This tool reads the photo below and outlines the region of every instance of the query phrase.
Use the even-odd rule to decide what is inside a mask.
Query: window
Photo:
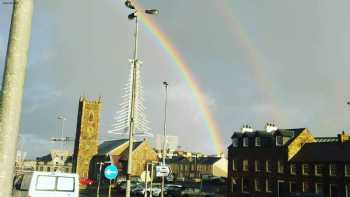
[[[261,170],[260,167],[260,161],[256,160],[255,161],[254,165],[255,163],[255,171],[258,172]]]
[[[282,146],[283,144],[283,137],[281,136],[276,136],[276,146]]]
[[[290,173],[291,175],[295,175],[296,173],[296,164],[291,164],[290,167]]]
[[[294,193],[297,192],[297,186],[296,182],[290,182],[289,185],[289,191],[290,193]]]
[[[250,140],[246,137],[244,137],[243,140],[243,147],[248,147],[249,141]]]
[[[267,179],[266,178],[265,185],[265,191],[268,192],[272,192],[272,183]]]
[[[310,171],[309,166],[308,164],[307,164],[302,164],[302,174],[305,175],[309,175],[309,169]]]
[[[334,164],[330,164],[329,167],[329,175],[332,176],[336,176],[336,165]]]
[[[265,162],[265,168],[266,172],[271,172],[271,161],[267,160]]]
[[[323,165],[321,164],[316,164],[315,167],[315,176],[322,176]]]
[[[238,147],[238,138],[233,138],[232,141],[233,147]]]
[[[309,192],[310,191],[310,187],[309,182],[302,182],[302,191],[305,192]]]
[[[241,189],[242,193],[249,193],[249,181],[247,179],[243,178],[242,179],[242,184],[241,182],[242,186],[241,185],[242,188]]]
[[[278,173],[284,173],[284,167],[283,162],[279,160],[277,163],[278,171]]]
[[[257,192],[261,191],[261,183],[259,179],[255,179],[254,181],[255,191],[259,191]]]
[[[232,167],[233,171],[236,171],[237,170],[236,166],[236,162],[238,161],[234,160],[232,162]]]
[[[255,145],[256,147],[260,147],[261,145],[261,138],[260,137],[256,137],[255,140]]]
[[[243,160],[243,171],[248,171],[249,169],[248,160]]]
[[[50,172],[51,168],[50,170],[50,167],[47,167],[47,171]]]
[[[40,171],[43,171],[43,166],[40,166]]]
[[[345,164],[345,176],[350,176],[350,164]]]
[[[315,183],[315,193],[318,194],[323,194],[323,184],[321,183]]]

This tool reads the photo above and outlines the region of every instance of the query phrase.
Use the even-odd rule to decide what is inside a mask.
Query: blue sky
[[[334,136],[342,130],[349,131],[350,107],[345,104],[350,97],[349,86],[350,59],[348,54],[349,50],[350,16],[347,11],[350,1],[283,1],[273,0],[229,1],[223,2],[207,0],[182,0],[172,1],[140,0],[139,3],[148,8],[159,8],[161,15],[153,17],[155,21],[166,34],[181,53],[201,86],[210,108],[220,128],[221,134],[227,146],[233,132],[246,123],[257,129],[262,129],[265,123],[272,121],[281,128],[308,127],[316,136]],[[57,118],[58,113],[67,116],[65,133],[70,136],[74,136],[76,124],[76,115],[79,97],[85,95],[92,99],[103,96],[103,106],[101,126],[101,138],[108,139],[114,136],[107,135],[107,130],[111,128],[114,113],[119,107],[123,93],[122,89],[127,80],[129,69],[128,60],[132,54],[132,41],[133,23],[127,20],[128,11],[120,0],[97,0],[34,0],[35,4],[31,45],[22,114],[21,131],[24,141],[23,146],[30,152],[29,157],[41,156],[56,146],[47,142],[53,136],[59,135],[60,124]],[[161,82],[166,79],[170,84],[169,90],[168,130],[171,134],[179,136],[180,144],[185,149],[210,153],[215,152],[201,113],[198,109],[192,93],[175,64],[159,45],[158,40],[141,24],[140,57],[144,63],[142,67],[142,74],[145,97],[146,112],[155,134],[161,133],[162,127],[164,94]],[[11,11],[9,5],[0,5],[0,67],[3,72]],[[238,22],[243,33],[240,35],[235,25]]]

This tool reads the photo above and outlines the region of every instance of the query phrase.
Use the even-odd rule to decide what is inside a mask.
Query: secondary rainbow
[[[222,1],[216,1],[216,6],[219,10],[218,13],[223,16],[225,22],[228,29],[236,39],[235,40],[245,51],[247,55],[247,60],[252,67],[252,72],[255,80],[257,84],[260,88],[260,93],[263,101],[269,103],[271,106],[270,110],[270,114],[273,119],[268,121],[278,121],[287,122],[279,108],[276,104],[275,98],[276,98],[273,91],[274,87],[273,83],[269,77],[267,76],[265,68],[266,66],[263,62],[264,56],[262,52],[255,45],[249,35],[241,24],[239,18],[235,14],[231,1],[226,0]]]
[[[184,79],[185,79],[194,95],[197,104],[204,117],[206,126],[211,137],[213,141],[217,154],[223,153],[225,149],[224,143],[222,139],[220,131],[214,118],[210,111],[205,97],[199,85],[186,62],[180,53],[172,43],[168,37],[163,33],[157,25],[148,15],[142,14],[140,18],[139,18],[150,31],[157,39],[162,47],[175,63],[178,67],[181,72]],[[139,7],[142,11],[142,7],[139,5],[136,6]]]

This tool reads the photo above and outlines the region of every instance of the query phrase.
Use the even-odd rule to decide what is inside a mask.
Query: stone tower
[[[100,116],[101,106],[102,102],[100,97],[98,101],[88,101],[85,97],[81,97],[79,103],[76,134],[75,141],[73,160],[73,172],[76,172],[80,178],[88,178],[90,162],[93,156],[97,154],[98,150],[98,146],[99,140],[98,138],[99,134]]]

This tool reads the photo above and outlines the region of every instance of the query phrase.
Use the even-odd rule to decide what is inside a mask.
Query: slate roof
[[[99,155],[103,155],[107,154],[111,151],[120,146],[128,142],[128,139],[119,139],[117,140],[113,140],[105,141],[100,144],[98,149],[98,153]],[[143,141],[136,141],[138,142],[134,142],[133,149],[137,148]]]
[[[181,157],[174,157],[166,159],[166,163],[172,164],[177,163],[192,163],[197,162],[197,164],[200,164],[211,165],[220,160],[222,158],[218,157],[202,157],[194,158],[196,157],[189,158],[183,157],[179,156]]]
[[[47,155],[41,157],[37,157],[36,160],[39,161],[47,162],[52,161],[52,157],[51,154],[47,154]]]
[[[317,143],[309,143],[305,144],[302,148],[291,160],[293,162],[328,162],[349,162],[350,160],[350,141],[348,141],[344,143],[337,142]]]
[[[200,157],[202,158],[197,158],[197,163],[202,164],[212,165],[213,164],[221,159],[220,157]]]
[[[320,143],[331,142],[338,142],[338,138],[336,137],[315,137],[316,142]]]

